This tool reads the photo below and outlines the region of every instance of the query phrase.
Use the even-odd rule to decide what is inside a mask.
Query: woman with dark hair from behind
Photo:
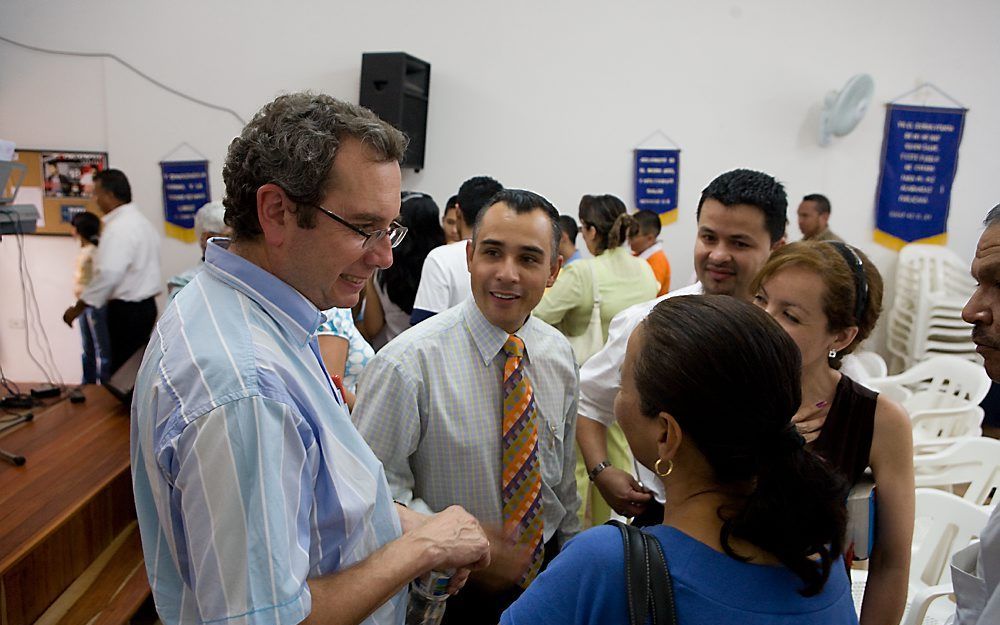
[[[914,518],[914,474],[911,420],[901,406],[862,386],[840,371],[841,360],[869,336],[881,313],[883,285],[879,271],[862,251],[841,242],[800,241],[785,246],[774,252],[751,284],[754,302],[778,321],[799,347],[803,364],[801,378],[803,401],[794,420],[814,452],[827,459],[853,486],[866,478],[866,469],[870,469],[876,490],[877,518],[860,618],[862,625],[898,623],[906,607]],[[847,544],[847,560],[852,560],[853,547]]]
[[[622,371],[622,383],[614,410],[637,460],[660,475],[668,498],[662,525],[642,529],[660,544],[671,576],[678,622],[690,625],[733,623],[752,625],[848,624],[858,622],[842,557],[847,486],[825,461],[807,450],[791,419],[800,405],[799,348],[775,322],[754,306],[727,296],[678,296],[659,303],[630,337]],[[623,543],[617,528],[605,526],[591,529],[573,539],[501,618],[501,624],[629,624]]]
[[[110,351],[105,308],[87,307],[79,318],[82,344],[82,354],[83,384],[105,383],[110,376]],[[93,277],[93,257],[96,252],[101,228],[101,220],[96,214],[85,211],[74,215],[71,221],[74,237],[79,240],[81,248],[77,258],[74,276],[74,296],[77,300]]]
[[[399,222],[408,228],[408,234],[393,251],[393,265],[387,269],[376,272],[366,287],[364,313],[359,325],[362,334],[369,340],[376,351],[410,326],[410,318],[417,289],[419,285],[424,261],[428,253],[445,242],[445,235],[441,226],[439,208],[430,195],[416,192],[403,192]]]

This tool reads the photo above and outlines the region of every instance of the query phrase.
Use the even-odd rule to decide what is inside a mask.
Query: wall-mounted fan
[[[842,137],[851,132],[863,118],[874,93],[874,80],[869,74],[859,74],[850,78],[840,91],[830,91],[825,98],[820,123],[819,142],[821,146],[828,146],[832,136]]]

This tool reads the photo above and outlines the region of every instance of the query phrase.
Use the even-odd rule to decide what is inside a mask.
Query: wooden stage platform
[[[0,433],[0,449],[26,457],[23,467],[0,461],[0,625],[99,624],[126,623],[150,593],[139,541],[129,467],[129,410],[101,386],[84,386],[85,403],[74,404],[64,398],[47,407],[34,409],[34,420]]]

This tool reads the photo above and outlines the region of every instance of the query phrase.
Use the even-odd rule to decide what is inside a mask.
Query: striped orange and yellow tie
[[[526,587],[538,575],[543,559],[543,530],[540,461],[538,455],[537,409],[530,381],[524,374],[523,358],[525,345],[519,337],[510,335],[503,349],[507,357],[504,369],[503,382],[502,494],[504,534],[517,544],[528,548],[532,555],[531,564],[520,581],[521,587]]]

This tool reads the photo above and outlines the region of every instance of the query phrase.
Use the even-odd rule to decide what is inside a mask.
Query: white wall
[[[767,171],[787,183],[792,215],[801,195],[824,191],[834,202],[833,229],[869,252],[890,277],[895,255],[871,243],[872,209],[884,113],[880,104],[928,80],[970,107],[953,193],[949,246],[971,259],[983,214],[1000,199],[993,182],[1000,168],[1000,81],[994,80],[1000,63],[1000,3],[984,0],[944,4],[927,0],[868,2],[641,0],[626,3],[513,0],[488,6],[456,1],[342,3],[316,0],[152,3],[148,1],[5,0],[0,7],[0,34],[38,46],[68,50],[113,52],[154,77],[204,100],[236,109],[245,118],[279,92],[308,88],[356,101],[362,51],[402,50],[433,63],[426,170],[405,175],[405,185],[432,193],[441,204],[469,175],[491,174],[507,185],[537,190],[572,215],[581,193],[617,193],[630,202],[631,149],[652,131],[662,129],[683,147],[680,195],[681,218],[662,235],[677,277],[691,275],[695,205],[701,188],[718,173],[740,165]],[[230,116],[183,101],[145,82],[113,61],[48,56],[0,43],[0,136],[25,146],[109,150],[112,165],[129,173],[137,200],[151,219],[162,215],[157,161],[185,141],[211,160],[213,196],[222,194],[221,166],[227,144],[240,128]],[[27,251],[33,274],[53,284],[39,295],[64,378],[78,377],[76,334],[62,331],[58,317],[70,300],[71,240],[29,237]],[[870,72],[876,80],[876,104],[854,133],[823,150],[814,140],[822,96],[859,72]],[[11,378],[36,378],[19,346],[25,338],[9,325],[20,315],[12,239],[0,241],[0,361]],[[197,259],[196,248],[169,241],[163,248],[165,278]]]

